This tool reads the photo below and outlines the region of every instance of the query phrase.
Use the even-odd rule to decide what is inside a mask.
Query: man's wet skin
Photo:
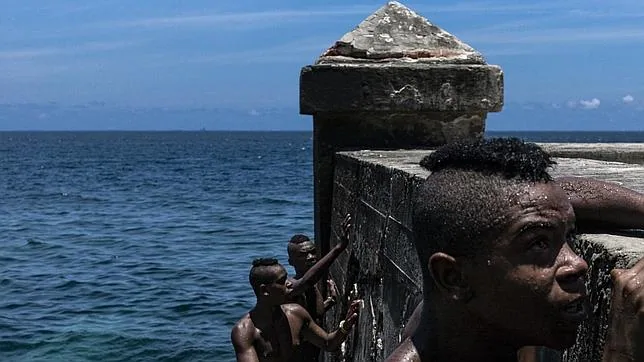
[[[298,361],[307,356],[302,348],[306,343],[329,351],[337,349],[347,336],[357,319],[357,314],[360,307],[359,301],[352,302],[348,309],[347,316],[340,328],[331,333],[327,333],[317,324],[303,307],[297,304],[284,304],[288,291],[286,284],[287,275],[284,267],[278,264],[264,265],[260,263],[253,267],[249,278],[257,296],[257,305],[237,323],[231,333],[231,339],[236,352],[237,360],[241,362],[270,361]],[[273,259],[269,259],[268,263],[278,263]],[[264,281],[258,283],[259,278]]]
[[[315,245],[312,241],[306,241],[300,244],[289,245],[289,263],[294,266],[296,273],[295,277],[289,280],[290,285],[297,279],[301,279],[306,272],[317,263],[317,249]],[[324,299],[317,285],[313,284],[302,294],[296,295],[289,298],[289,302],[297,303],[306,308],[319,325],[322,321],[325,310]]]
[[[566,193],[574,209],[577,225],[577,229],[583,232],[608,232],[623,229],[640,229],[644,227],[644,195],[636,191],[628,189],[613,183],[609,183],[598,180],[578,177],[561,177],[555,181]],[[401,335],[403,341],[414,333],[420,321],[420,317],[423,305],[422,300],[409,319]],[[538,348],[533,347],[525,347],[520,352],[519,362],[530,362],[537,361]]]
[[[348,246],[351,227],[351,216],[347,214],[341,224],[340,242],[327,253],[322,259],[318,261],[316,244],[303,235],[295,235],[288,244],[289,264],[293,266],[296,273],[295,277],[287,282],[289,289],[287,297],[288,301],[304,307],[318,325],[322,325],[325,312],[336,303],[336,297],[335,285],[330,278],[327,282],[329,297],[325,300],[318,286],[318,281],[336,259]],[[316,360],[320,353],[320,349],[310,343],[304,343],[301,347],[301,356],[297,361],[307,361]]]
[[[518,348],[528,345],[541,345],[559,349],[568,347],[574,343],[578,326],[584,320],[588,311],[584,277],[588,267],[584,261],[574,253],[569,244],[574,240],[574,213],[565,193],[553,183],[529,184],[508,196],[512,198],[512,206],[496,221],[505,226],[499,236],[485,253],[461,258],[439,253],[432,255],[429,262],[439,296],[434,296],[424,307],[421,325],[412,338],[407,340],[389,357],[388,361],[437,361],[458,360],[462,361],[499,360],[516,361]],[[458,263],[462,279],[450,267]]]
[[[329,251],[322,259],[318,260],[317,253],[317,249],[314,241],[310,240],[303,235],[297,235],[307,240],[295,242],[292,241],[288,243],[289,264],[293,266],[296,273],[295,277],[289,280],[287,285],[294,290],[289,293],[287,298],[291,302],[297,303],[306,308],[309,313],[313,316],[317,323],[321,323],[325,312],[335,304],[335,284],[330,280],[328,281],[328,287],[329,298],[324,298],[317,284],[320,278],[329,268],[335,260],[347,247],[349,243],[349,237],[351,230],[351,216],[347,214],[341,224],[341,229],[340,242]],[[295,286],[306,281],[305,275],[316,275],[316,278],[312,278],[305,287],[301,288],[297,292]]]
[[[239,321],[233,330],[231,338],[236,349],[240,349],[236,340],[241,340],[243,344],[252,345],[252,350],[248,348],[241,353],[242,360],[276,361],[287,360],[290,356],[293,343],[292,330],[288,318],[281,307],[286,299],[286,285],[287,274],[284,268],[277,265],[263,267],[267,272],[274,275],[272,282],[262,286],[265,297],[258,301],[255,307]],[[240,354],[238,350],[238,360],[240,360]]]
[[[487,265],[487,273],[477,273],[478,268],[474,267],[470,273],[477,294],[485,295],[485,298],[473,298],[468,309],[474,309],[485,323],[505,333],[503,340],[508,341],[516,338],[515,346],[538,344],[558,349],[574,344],[578,325],[586,318],[588,309],[584,279],[588,266],[569,246],[575,239],[575,215],[566,194],[554,183],[538,183],[524,188],[523,192],[517,195],[516,206],[508,211],[504,224],[509,226],[496,242],[489,256],[478,259]],[[477,288],[485,285],[486,289]]]
[[[255,349],[261,361],[277,361],[290,357],[290,351],[293,346],[293,333],[289,321],[280,304],[286,300],[286,289],[285,285],[287,276],[286,269],[275,267],[276,279],[275,283],[270,287],[277,298],[276,302],[279,304],[263,308],[258,306],[250,312],[244,319],[246,323],[249,323],[248,327],[254,329]]]

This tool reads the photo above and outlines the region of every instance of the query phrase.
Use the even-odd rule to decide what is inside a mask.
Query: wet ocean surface
[[[252,258],[273,255],[286,264],[286,241],[294,233],[313,234],[312,133],[135,132],[0,132],[0,357],[0,361],[234,361],[229,335],[231,326],[253,305],[254,297],[246,279]],[[644,133],[545,133],[517,134],[532,140],[555,142],[644,142]]]

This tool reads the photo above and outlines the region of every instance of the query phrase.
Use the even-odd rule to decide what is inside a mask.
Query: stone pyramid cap
[[[352,31],[346,34],[321,56],[317,63],[372,62],[399,60],[428,63],[463,64],[485,64],[485,60],[481,54],[451,34],[432,24],[428,20],[396,1],[391,1],[379,9],[361,23]]]

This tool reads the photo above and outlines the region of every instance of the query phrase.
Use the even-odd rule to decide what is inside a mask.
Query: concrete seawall
[[[340,221],[345,213],[351,213],[355,221],[356,238],[349,250],[333,266],[330,272],[344,296],[355,292],[366,301],[355,332],[345,346],[343,354],[326,356],[327,361],[381,361],[390,354],[400,341],[400,333],[406,321],[421,298],[422,290],[419,264],[411,239],[411,201],[418,185],[429,173],[418,165],[420,159],[431,151],[423,150],[374,151],[337,152],[333,180],[332,223],[332,245],[336,244]],[[577,344],[563,355],[562,361],[599,361],[605,335],[610,291],[609,271],[616,266],[629,266],[644,255],[644,240],[641,234],[633,233],[621,235],[583,235],[577,251],[590,263],[588,285],[593,306],[592,318],[583,325]],[[639,191],[644,191],[644,165],[579,158],[555,158],[558,163],[553,172],[554,176],[583,176],[614,182]],[[592,145],[548,144],[545,149],[564,151],[597,158],[610,158]],[[336,306],[327,322],[329,328],[336,326],[346,311]],[[636,154],[641,145],[628,145],[628,147],[611,147],[615,154],[622,155],[631,150]],[[542,360],[560,360],[551,356]],[[642,157],[637,156],[630,159],[641,161]]]

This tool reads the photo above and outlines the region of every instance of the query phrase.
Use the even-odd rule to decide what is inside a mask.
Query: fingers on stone
[[[627,272],[623,273],[618,277],[617,284],[623,286],[622,293],[623,297],[631,300],[631,302],[635,303],[636,299],[642,290],[643,285],[642,280],[644,276],[637,274],[632,271]]]

